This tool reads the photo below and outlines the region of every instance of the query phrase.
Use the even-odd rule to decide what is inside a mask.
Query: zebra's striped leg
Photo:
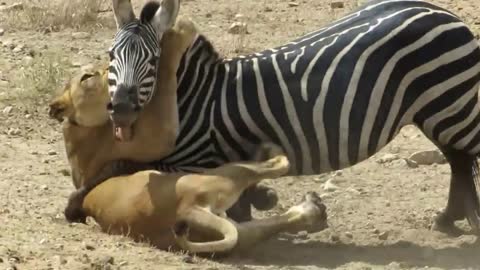
[[[465,233],[454,225],[455,221],[467,218],[473,232],[480,233],[480,204],[475,185],[476,169],[478,166],[474,156],[454,150],[442,150],[449,163],[452,171],[449,195],[447,205],[444,211],[437,216],[434,223],[433,229],[438,230],[453,235],[459,235]]]

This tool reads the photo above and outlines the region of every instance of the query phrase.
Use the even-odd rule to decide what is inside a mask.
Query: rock
[[[103,265],[112,264],[113,266],[114,262],[114,258],[111,256],[106,256],[102,258],[97,262]]]
[[[67,169],[62,169],[58,171],[60,172],[59,173],[63,175],[64,176],[71,176],[71,174],[69,170]]]
[[[380,240],[387,240],[388,238],[388,232],[383,232],[379,234],[378,237]]]
[[[274,10],[270,7],[265,7],[264,10],[266,12],[271,12]]]
[[[326,181],[324,185],[324,190],[328,192],[334,191],[338,189],[339,187],[334,184],[333,183],[333,179],[330,179]]]
[[[57,152],[53,150],[50,150],[48,153],[48,155],[57,155]]]
[[[236,35],[243,34],[247,34],[248,32],[247,28],[247,24],[243,22],[234,22],[230,27],[229,26],[228,33]]]
[[[438,164],[442,164],[446,163],[446,160],[442,153],[438,150],[429,150],[425,151],[419,151],[412,154],[408,159],[418,164],[419,165],[431,165],[435,163]]]
[[[63,265],[67,264],[67,260],[61,256],[57,255],[53,257],[52,260],[53,261],[54,261],[56,265]]]
[[[297,237],[300,239],[308,239],[308,232],[306,231],[301,231],[297,233]]]
[[[8,106],[4,108],[2,112],[7,115],[11,113],[13,109],[13,108],[12,106]]]
[[[377,229],[374,229],[372,232],[375,234],[379,234],[381,232]]]
[[[349,232],[345,232],[345,236],[348,238],[352,239],[353,238],[353,234]]]
[[[183,257],[182,260],[184,263],[193,264],[195,263],[195,260],[193,256],[187,255]]]
[[[95,247],[92,245],[85,243],[83,243],[83,247],[87,250],[93,251],[94,249],[95,251]]]
[[[7,135],[14,136],[20,135],[21,133],[20,129],[18,128],[9,128],[8,132],[7,130]]]
[[[299,3],[295,2],[289,2],[288,5],[290,7],[298,7],[299,5]]]
[[[43,190],[47,190],[50,188],[46,185],[42,185],[41,188]]]
[[[378,162],[376,163],[382,164],[391,162],[400,158],[397,154],[391,154],[389,153],[384,155],[375,161]]]
[[[90,34],[86,32],[75,32],[71,34],[74,39],[85,39],[89,37],[90,37],[91,34]]]
[[[239,13],[235,15],[235,19],[240,20],[244,19],[246,17],[242,14]]]
[[[5,30],[1,28],[0,29],[0,36],[3,36],[5,32]]]
[[[32,117],[32,115],[30,114],[26,114],[25,117],[27,119],[31,119]]]
[[[339,242],[340,240],[339,236],[334,234],[330,235],[330,240],[333,242]]]
[[[23,51],[24,47],[24,45],[20,45],[22,44],[18,45],[14,48],[13,48],[12,52],[14,53],[18,53]]]
[[[335,2],[331,2],[330,5],[332,9],[337,9],[344,8],[344,2],[340,1],[333,1]]]
[[[28,66],[30,66],[31,65],[33,61],[33,57],[29,56],[25,56],[22,60],[23,65]]]

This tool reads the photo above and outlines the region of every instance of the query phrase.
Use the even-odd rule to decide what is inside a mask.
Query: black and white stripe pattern
[[[125,25],[116,33],[112,46],[109,50],[110,55],[109,78],[109,93],[112,98],[118,86],[122,84],[128,86],[139,86],[137,93],[139,106],[142,107],[150,100],[153,95],[156,81],[156,64],[161,51],[159,38],[154,28],[148,23],[142,23],[138,20],[135,20]]]
[[[169,166],[184,170],[194,171],[200,168],[217,166],[227,161],[246,159],[259,142],[271,141],[283,147],[292,163],[292,174],[314,174],[351,166],[371,156],[392,140],[402,126],[414,123],[437,145],[467,152],[476,156],[480,151],[480,114],[477,94],[480,78],[480,49],[473,35],[459,18],[445,10],[426,2],[415,0],[388,0],[373,2],[353,13],[317,31],[308,34],[283,46],[250,55],[229,59],[221,59],[206,38],[200,35],[184,55],[178,73],[179,86],[178,97],[181,124],[177,150],[171,155],[158,163],[158,168],[169,171]]]

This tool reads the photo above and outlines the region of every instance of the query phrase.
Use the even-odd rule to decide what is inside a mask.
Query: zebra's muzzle
[[[108,105],[107,109],[109,110],[111,119],[113,124],[115,138],[120,141],[131,141],[133,137],[133,126],[137,119],[139,114],[140,108],[138,104],[137,89],[136,87],[128,87],[124,85],[119,85],[119,86],[113,97],[112,102]]]

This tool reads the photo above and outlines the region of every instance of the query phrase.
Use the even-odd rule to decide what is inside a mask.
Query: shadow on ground
[[[446,269],[462,269],[469,268],[480,269],[480,240],[478,239],[473,243],[465,243],[458,247],[451,247],[439,249],[435,249],[431,247],[418,245],[411,242],[401,241],[392,244],[372,246],[363,246],[354,244],[336,243],[325,243],[317,241],[311,241],[304,243],[293,243],[287,240],[272,240],[259,247],[245,253],[224,260],[222,262],[236,264],[240,262],[245,263],[245,258],[249,258],[247,263],[253,265],[303,266],[310,265],[314,265],[320,267],[335,268],[350,263],[363,263],[380,266],[386,266],[393,262],[398,262],[404,267],[438,267]]]

